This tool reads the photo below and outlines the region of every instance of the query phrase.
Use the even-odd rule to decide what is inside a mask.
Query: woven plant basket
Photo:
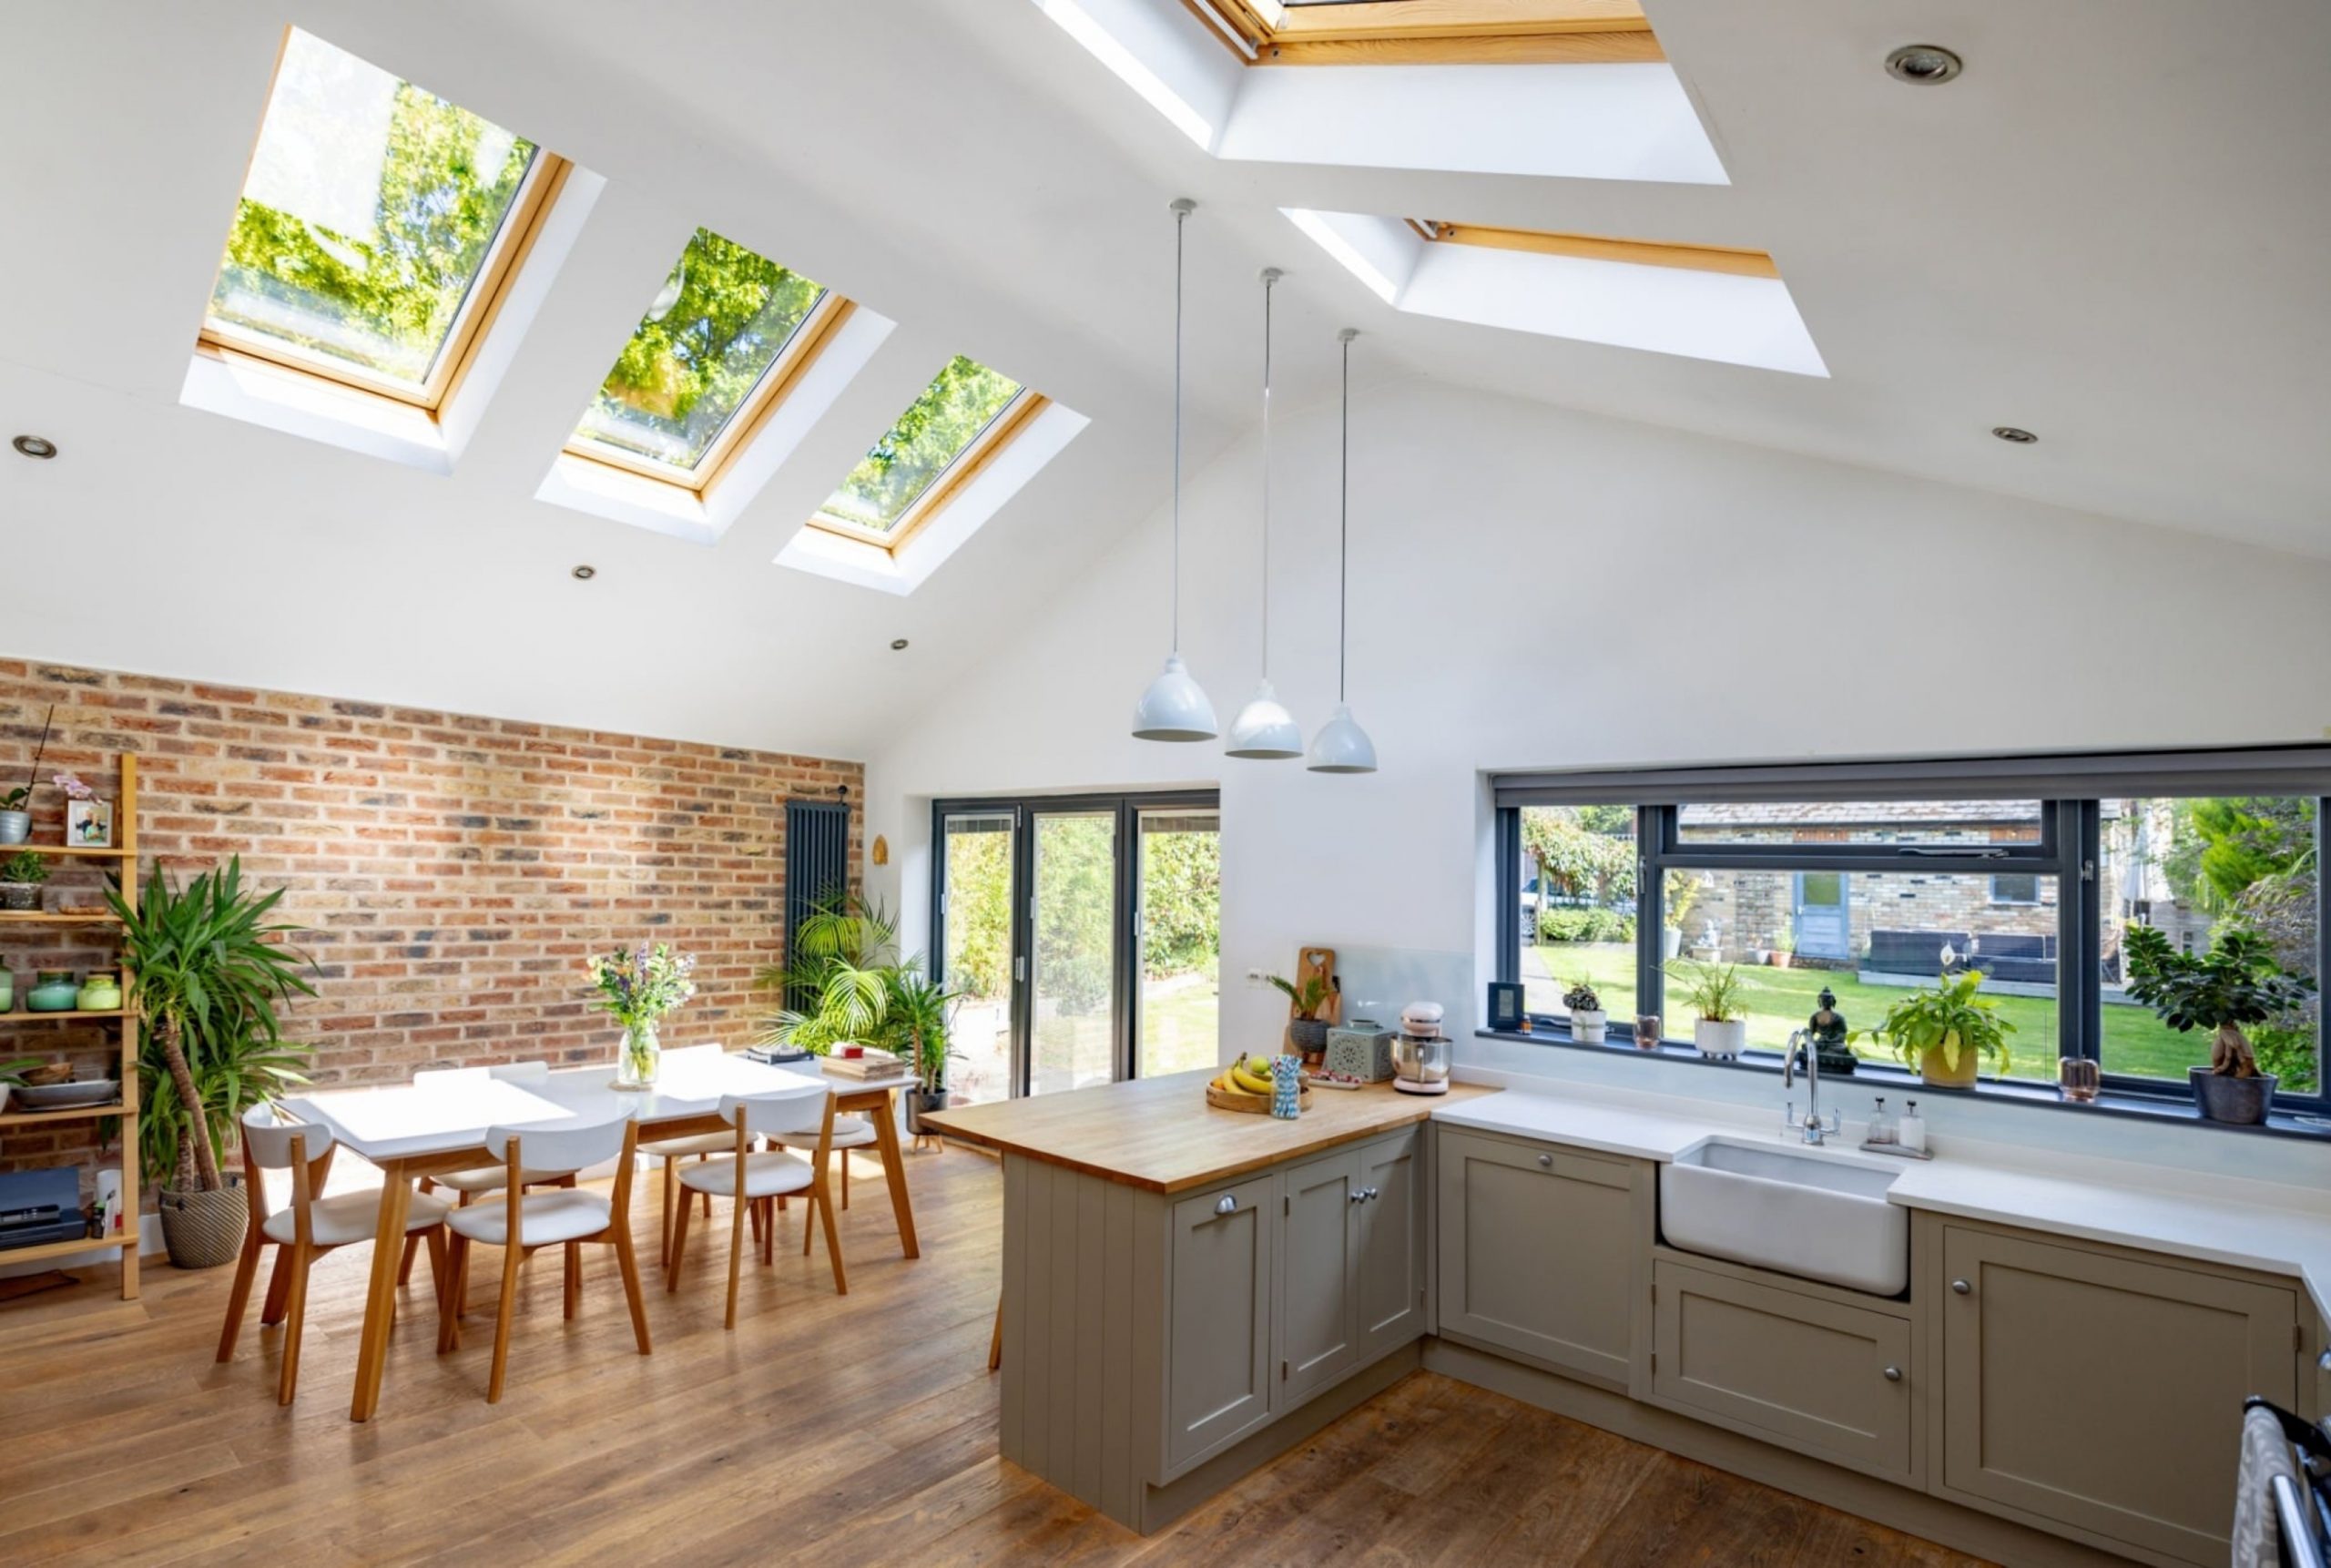
[[[169,1261],[177,1268],[192,1269],[219,1267],[235,1260],[242,1246],[249,1217],[245,1196],[231,1186],[214,1190],[162,1188],[160,1195],[160,1217]]]

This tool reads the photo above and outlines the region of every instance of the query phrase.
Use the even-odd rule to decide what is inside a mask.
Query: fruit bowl
[[[1252,1114],[1268,1114],[1274,1095],[1266,1068],[1259,1068],[1243,1054],[1236,1064],[1218,1074],[1206,1086],[1206,1102],[1216,1108]],[[1308,1107],[1311,1097],[1308,1087],[1299,1089],[1298,1100],[1298,1110]]]

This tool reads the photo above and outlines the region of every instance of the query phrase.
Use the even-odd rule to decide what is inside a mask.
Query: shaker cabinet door
[[[1173,1209],[1166,1458],[1166,1480],[1267,1420],[1271,1412],[1272,1294],[1277,1198],[1277,1178],[1267,1176],[1176,1202]]]
[[[1350,1369],[1357,1356],[1351,1284],[1356,1243],[1360,1228],[1358,1157],[1349,1150],[1288,1168],[1282,1176],[1277,1307],[1278,1355],[1277,1408],[1288,1410]]]
[[[1353,1292],[1359,1359],[1366,1363],[1423,1336],[1427,1266],[1423,1136],[1420,1129],[1412,1128],[1398,1136],[1371,1142],[1359,1150],[1358,1183],[1364,1198],[1354,1207],[1359,1225]]]

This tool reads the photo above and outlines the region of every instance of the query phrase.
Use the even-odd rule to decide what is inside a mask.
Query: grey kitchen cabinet
[[[1166,1469],[1175,1474],[1269,1420],[1273,1410],[1271,1350],[1274,1334],[1273,1296],[1278,1212],[1278,1180],[1268,1174],[1176,1202],[1172,1207]]]
[[[2224,1563],[2228,1550],[2243,1400],[2255,1393],[2290,1406],[2299,1376],[2297,1295],[2292,1289],[2242,1276],[1959,1224],[1943,1225],[1936,1302],[1941,1349],[1939,1495],[1997,1504],[2192,1563]]]
[[[1358,1350],[1353,1286],[1364,1202],[1356,1152],[1346,1150],[1288,1168],[1280,1176],[1282,1232],[1277,1250],[1278,1402],[1287,1407],[1333,1381],[1353,1365]]]
[[[1803,1452],[1898,1481],[1913,1482],[1913,1336],[1908,1313],[1858,1307],[1661,1257],[1654,1261],[1654,1353],[1651,1400]]]
[[[1424,1331],[1428,1269],[1425,1141],[1421,1129],[1414,1128],[1368,1143],[1359,1149],[1357,1178],[1366,1197],[1353,1207],[1359,1222],[1353,1289],[1359,1358],[1364,1363],[1420,1338]]]
[[[1650,1169],[1641,1162],[1444,1126],[1438,1129],[1439,1332],[1558,1370],[1584,1375],[1623,1389],[1632,1380],[1641,1285],[1640,1263],[1652,1241]]]

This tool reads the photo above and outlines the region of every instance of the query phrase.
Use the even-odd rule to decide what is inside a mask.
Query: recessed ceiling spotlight
[[[575,565],[571,570],[571,576],[579,581],[589,581],[596,575],[596,567],[587,564]]]
[[[1938,46],[1920,44],[1903,46],[1893,51],[1887,58],[1886,68],[1895,78],[1916,85],[1935,85],[1949,81],[1962,73],[1963,62],[1954,52]]]
[[[890,646],[892,651],[904,651],[910,647],[909,639],[902,637],[892,639]]]
[[[2035,444],[2039,438],[2032,433],[2021,427],[2002,426],[1992,427],[1990,433],[1999,440],[2015,444]]]
[[[13,438],[12,443],[15,451],[27,457],[38,459],[49,459],[56,455],[57,449],[55,443],[46,438],[32,434],[19,434]]]

